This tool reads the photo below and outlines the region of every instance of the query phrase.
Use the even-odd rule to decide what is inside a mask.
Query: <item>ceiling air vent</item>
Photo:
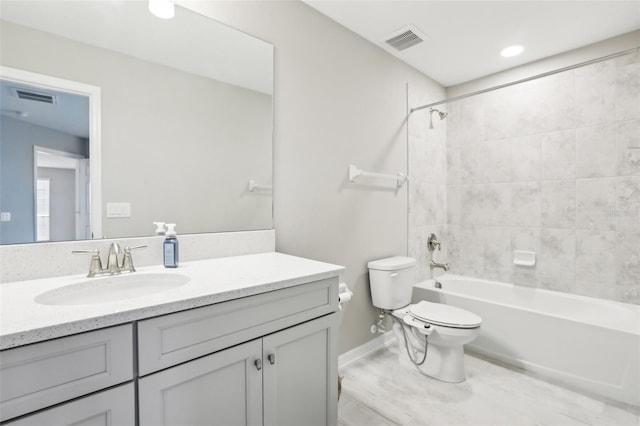
[[[385,38],[385,42],[396,50],[401,51],[423,42],[427,37],[413,26],[409,25],[394,32]]]
[[[38,92],[21,88],[12,88],[12,90],[16,96],[20,99],[50,104],[57,104],[57,99],[54,95],[44,92]]]

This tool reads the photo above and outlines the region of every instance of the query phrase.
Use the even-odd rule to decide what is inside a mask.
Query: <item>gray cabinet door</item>
[[[140,425],[173,425],[177,426],[220,425],[228,426],[241,425],[262,425],[262,369],[258,369],[255,361],[261,362],[262,341],[258,339],[174,367],[139,379],[139,411]]]
[[[29,416],[24,417],[12,422],[8,422],[7,426],[99,426],[122,426],[135,424],[135,406],[134,387],[133,383],[124,385],[101,392],[60,405]]]
[[[270,426],[294,426],[333,425],[337,423],[337,356],[338,322],[337,314],[333,314],[263,337],[264,391],[264,424]]]

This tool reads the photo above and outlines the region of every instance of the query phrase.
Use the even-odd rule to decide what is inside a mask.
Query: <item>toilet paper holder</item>
[[[338,298],[339,308],[342,309],[342,303],[346,303],[350,301],[354,293],[350,291],[346,284],[347,283],[342,282],[340,284],[339,282]]]

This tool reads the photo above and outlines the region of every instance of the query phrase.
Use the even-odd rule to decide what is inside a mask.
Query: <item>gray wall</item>
[[[179,233],[266,229],[272,228],[272,204],[270,193],[248,193],[247,188],[248,180],[253,179],[262,184],[270,184],[272,171],[272,100],[271,96],[186,73],[13,24],[2,22],[2,65],[94,85],[101,87],[102,169],[102,205],[111,202],[131,202],[131,218],[106,218],[106,209],[103,205],[103,235],[107,237],[118,237],[148,235],[154,233],[153,221],[175,222]]]
[[[444,97],[444,89],[422,74],[302,3],[285,1],[250,2],[189,2],[192,8],[274,44],[275,48],[275,82],[274,211],[277,251],[347,266],[345,279],[355,296],[345,308],[341,328],[340,353],[371,340],[369,326],[377,320],[377,312],[371,305],[366,264],[371,260],[393,255],[407,255],[407,185],[396,193],[387,183],[375,186],[348,184],[348,167],[351,162],[366,170],[392,173],[407,172],[407,108],[406,83],[433,101]]]
[[[88,147],[87,140],[64,133],[31,124],[3,115],[0,122],[0,210],[4,212],[11,212],[11,222],[0,222],[0,244],[8,244],[30,242],[35,240],[34,219],[34,171],[33,167],[34,145],[43,146],[49,148],[87,156]]]

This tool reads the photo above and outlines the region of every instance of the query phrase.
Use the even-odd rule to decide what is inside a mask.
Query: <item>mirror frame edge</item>
[[[101,139],[101,88],[96,86],[46,75],[0,65],[0,78],[8,81],[40,87],[46,89],[61,91],[88,97],[89,101],[89,153],[90,175],[90,203],[91,239],[102,238],[102,206]]]

